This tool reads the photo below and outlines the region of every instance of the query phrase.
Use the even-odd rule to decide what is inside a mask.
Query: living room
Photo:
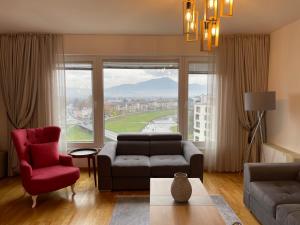
[[[298,136],[300,125],[299,59],[300,55],[300,0],[222,0],[114,1],[91,0],[15,1],[2,1],[0,12],[0,208],[0,224],[35,224],[172,225],[191,224],[300,225],[300,142]]]

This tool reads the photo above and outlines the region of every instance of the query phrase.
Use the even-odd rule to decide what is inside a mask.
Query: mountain
[[[134,84],[128,84],[120,85],[105,89],[105,97],[139,97],[137,96],[145,97],[174,97],[178,96],[178,83],[170,78],[163,78],[153,79],[146,81],[141,82]],[[191,97],[192,96],[198,95],[206,92],[206,85],[192,84],[191,83],[189,92]]]

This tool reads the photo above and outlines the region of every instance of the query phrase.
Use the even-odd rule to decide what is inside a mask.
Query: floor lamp
[[[276,93],[273,91],[268,91],[266,92],[246,92],[244,95],[244,107],[245,111],[256,111],[257,113],[258,120],[257,124],[254,129],[246,154],[247,154],[246,161],[247,162],[249,162],[249,160],[251,153],[251,148],[257,132],[259,127],[260,130],[261,140],[263,144],[263,139],[262,128],[261,124],[266,111],[275,110],[276,108]]]

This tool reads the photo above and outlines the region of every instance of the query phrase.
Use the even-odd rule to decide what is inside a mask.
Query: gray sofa
[[[98,168],[98,185],[99,190],[134,190],[149,189],[150,183],[150,177],[173,177],[175,172],[185,172],[190,177],[203,179],[203,154],[194,146],[192,142],[182,140],[182,136],[179,134],[122,134],[117,136],[118,142],[111,142],[107,143],[97,156]]]
[[[244,203],[263,225],[300,225],[300,163],[276,163],[272,164],[254,163],[250,163],[244,165]]]

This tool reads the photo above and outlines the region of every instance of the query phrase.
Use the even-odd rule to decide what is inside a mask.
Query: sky
[[[164,77],[167,77],[177,82],[178,82],[178,69],[104,69],[103,75],[104,75],[104,89],[123,84],[133,84],[145,81],[152,79],[156,79]],[[66,70],[66,84],[68,88],[80,88],[87,89],[91,88],[92,84],[91,77],[92,72],[88,70],[83,71],[75,70]],[[202,84],[207,84],[206,76],[198,76],[193,75],[189,77],[189,83]]]

